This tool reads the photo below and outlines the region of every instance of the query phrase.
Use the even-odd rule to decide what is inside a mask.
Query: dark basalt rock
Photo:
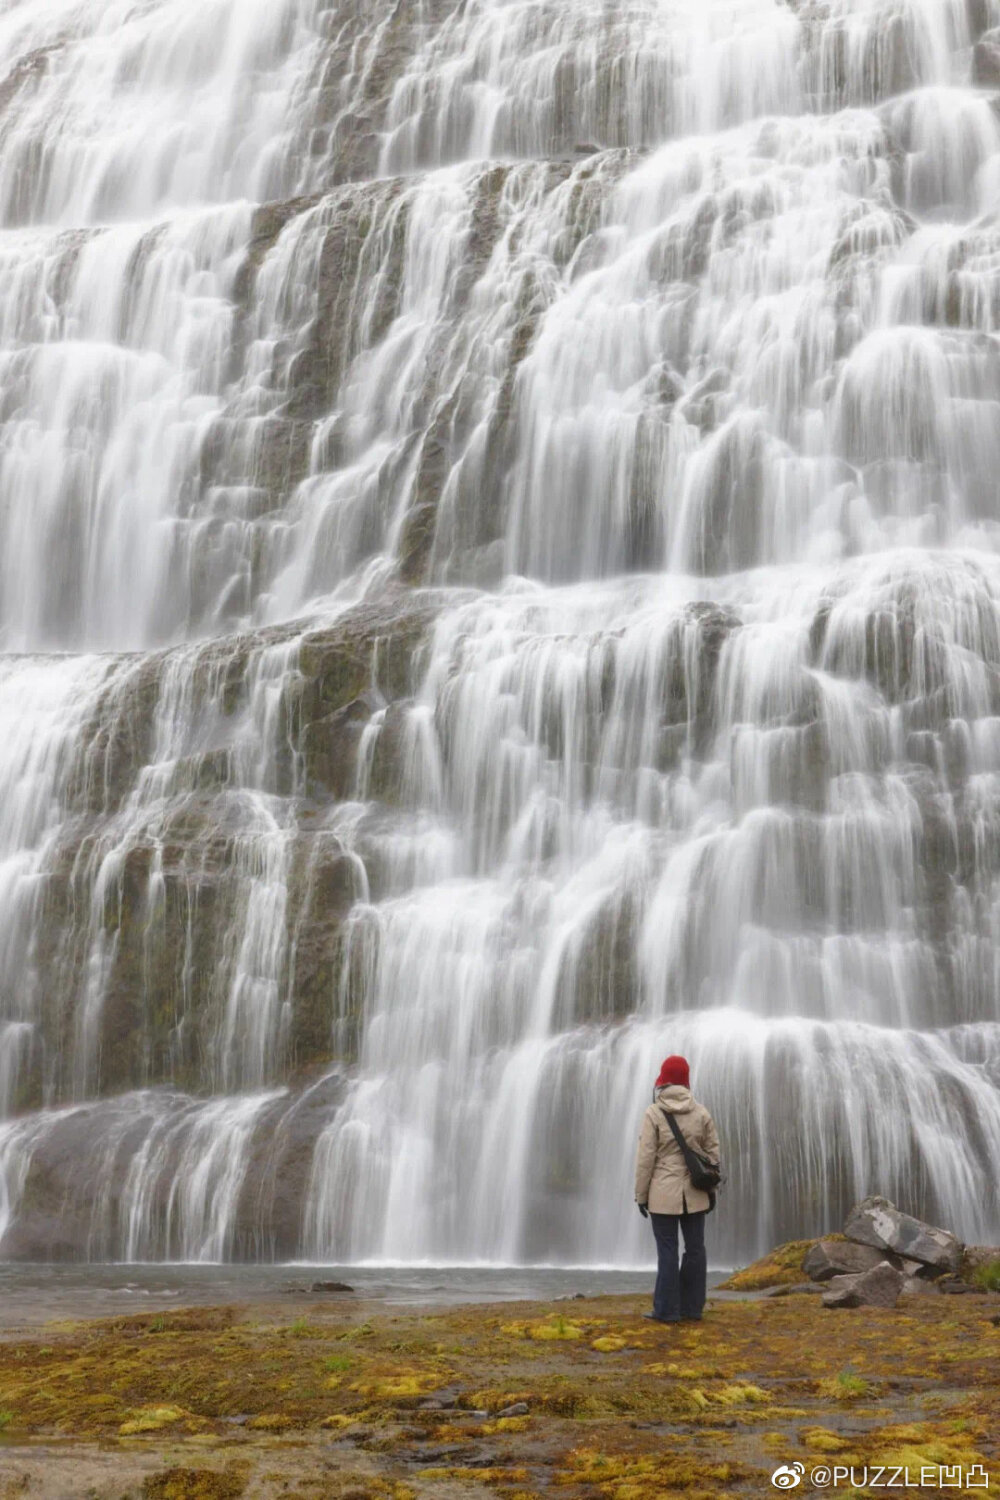
[[[311,794],[327,793],[338,800],[348,799],[354,794],[357,768],[357,753],[363,732],[374,714],[384,706],[384,700],[372,690],[367,690],[331,713],[304,723],[301,728],[299,746],[304,759],[308,789]]]
[[[262,653],[288,646],[265,753],[263,795],[279,799],[286,840],[285,950],[279,981],[284,1007],[281,1035],[268,1057],[266,1080],[281,1081],[306,1064],[330,1060],[341,1045],[351,1054],[357,1031],[338,1011],[342,920],[369,885],[364,863],[323,826],[332,801],[356,796],[357,752],[363,731],[377,712],[387,712],[367,794],[395,808],[403,803],[404,705],[418,673],[421,644],[440,605],[438,594],[389,589],[328,625],[301,633],[296,625],[220,639],[197,647],[110,662],[67,772],[67,811],[50,845],[35,897],[38,914],[30,962],[36,1024],[24,1038],[14,1104],[21,1110],[78,1098],[81,1085],[94,1097],[165,1083],[194,1092],[218,1088],[223,1062],[218,1047],[238,953],[229,934],[243,917],[255,843],[267,835],[256,794],[247,790],[240,746]],[[211,726],[212,744],[167,763],[155,797],[144,792],[166,694],[176,691],[182,680],[184,713]],[[89,1030],[79,1027],[85,987],[101,977],[89,1000]]]
[[[28,1159],[18,1210],[0,1240],[0,1259],[19,1261],[111,1260],[120,1257],[128,1214],[137,1209],[136,1184],[131,1175],[135,1160],[156,1131],[157,1148],[142,1186],[141,1210],[146,1223],[139,1253],[153,1247],[159,1256],[176,1259],[178,1222],[169,1207],[179,1188],[187,1140],[185,1122],[196,1121],[201,1102],[173,1091],[145,1091],[87,1104],[42,1121],[26,1149]],[[344,1076],[335,1070],[298,1082],[255,1115],[250,1136],[235,1164],[239,1190],[227,1235],[226,1257],[237,1260],[291,1259],[301,1252],[304,1210],[316,1140],[343,1099]],[[351,1290],[339,1283],[322,1286],[323,1291]]]
[[[337,1002],[343,958],[341,926],[351,906],[366,892],[365,872],[356,856],[346,853],[333,836],[320,833],[297,841],[289,886],[291,913],[289,924],[290,941],[289,980],[290,1011],[288,1050],[291,1066],[301,1066],[332,1055],[337,1041],[336,1027],[339,1017]]]
[[[338,1068],[322,1071],[318,1063],[315,1077],[298,1078],[289,1096],[278,1098],[258,1120],[250,1146],[233,1228],[233,1258],[248,1260],[290,1260],[301,1254],[303,1217],[316,1140],[344,1098],[345,1074]]]
[[[61,1262],[88,1259],[113,1259],[119,1244],[117,1234],[119,1205],[134,1154],[139,1150],[148,1130],[148,1116],[127,1102],[111,1101],[66,1112],[43,1131],[33,1147],[17,1212],[0,1239],[0,1259],[12,1261]],[[100,1207],[96,1201],[98,1182],[101,1190]]]

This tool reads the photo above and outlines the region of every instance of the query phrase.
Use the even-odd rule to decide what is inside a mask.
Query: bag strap
[[[693,1150],[680,1129],[672,1112],[661,1110],[661,1114],[665,1115],[674,1136],[676,1142],[680,1149],[689,1173],[691,1172],[692,1162],[697,1166]]]

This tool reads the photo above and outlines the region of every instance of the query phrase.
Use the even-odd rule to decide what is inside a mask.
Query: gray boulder
[[[807,1254],[803,1261],[802,1269],[812,1281],[824,1282],[840,1275],[857,1275],[871,1269],[887,1258],[895,1264],[895,1257],[872,1245],[843,1241],[824,1240],[817,1243]]]
[[[901,1212],[887,1199],[872,1195],[852,1210],[845,1225],[844,1232],[848,1240],[884,1251],[889,1250],[904,1258],[944,1270],[955,1272],[960,1268],[963,1247],[953,1234],[925,1223]]]
[[[828,1283],[822,1294],[822,1306],[833,1308],[874,1307],[894,1308],[902,1291],[905,1279],[902,1272],[884,1260],[861,1274],[836,1276]]]

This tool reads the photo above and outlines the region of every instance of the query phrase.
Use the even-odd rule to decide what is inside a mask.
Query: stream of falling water
[[[978,1241],[1000,1233],[1000,313],[1000,0],[336,0],[0,0],[0,1256],[23,1258],[417,1260],[635,1264],[649,1249],[629,1199],[633,1137],[660,1056],[683,1051],[720,1128],[731,1179],[713,1229],[712,1260],[731,1264],[776,1241],[836,1226],[849,1201],[878,1190]]]

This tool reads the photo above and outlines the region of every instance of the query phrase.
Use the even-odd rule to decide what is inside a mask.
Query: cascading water
[[[977,1240],[1000,1231],[1000,697],[1000,3],[996,0],[542,0],[340,0],[7,0],[0,8],[0,1114],[0,1253],[9,1257],[638,1260],[647,1248],[629,1198],[633,1136],[660,1055],[683,1050],[719,1123],[731,1178],[711,1252],[720,1263],[836,1223],[848,1201],[877,1189]]]

